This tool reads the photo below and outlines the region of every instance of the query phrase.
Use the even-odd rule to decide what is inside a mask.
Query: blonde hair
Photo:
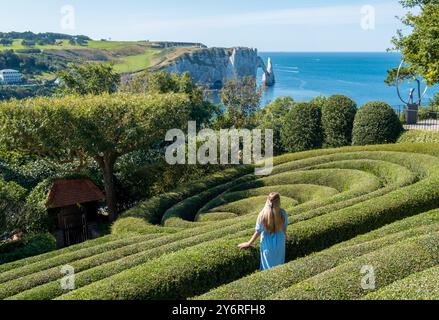
[[[268,197],[266,204],[264,208],[260,213],[258,217],[258,223],[262,224],[266,230],[270,233],[275,233],[283,230],[285,221],[281,213],[281,202],[279,193],[273,192]]]

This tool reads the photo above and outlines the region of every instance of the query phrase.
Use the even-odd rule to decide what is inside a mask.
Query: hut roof
[[[64,207],[72,205],[104,200],[105,197],[101,190],[89,179],[79,179],[71,180],[64,179],[60,180],[56,180],[49,191],[46,206],[48,208],[57,208]]]

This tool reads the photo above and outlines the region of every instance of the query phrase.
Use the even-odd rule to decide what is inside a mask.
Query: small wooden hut
[[[71,180],[65,179],[61,179],[55,181],[49,191],[46,206],[49,212],[49,215],[53,218],[55,226],[55,232],[58,241],[58,245],[63,247],[83,242],[91,237],[91,225],[96,223],[98,219],[98,203],[106,198],[101,190],[89,179],[75,179]]]

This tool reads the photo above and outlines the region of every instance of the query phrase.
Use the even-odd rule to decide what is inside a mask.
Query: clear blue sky
[[[390,39],[401,25],[394,16],[402,15],[403,11],[397,0],[214,0],[40,0],[11,0],[4,8],[0,23],[0,31],[9,31],[60,32],[72,34],[85,34],[95,39],[108,38],[115,40],[165,40],[202,42],[209,46],[242,46],[255,47],[262,51],[383,51],[390,46]],[[63,15],[60,10],[67,5],[71,5],[75,10],[75,29],[62,29],[61,24]],[[361,27],[364,16],[361,10],[367,4],[375,9],[375,30],[365,30]]]

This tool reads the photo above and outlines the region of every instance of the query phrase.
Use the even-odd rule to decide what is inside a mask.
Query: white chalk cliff
[[[259,57],[256,49],[238,47],[236,48],[206,48],[186,53],[178,57],[168,65],[163,67],[163,69],[180,74],[186,72],[188,72],[196,84],[208,86],[213,89],[220,89],[227,81],[241,79],[245,77],[252,77],[256,79],[258,68],[262,68],[264,72],[263,79],[263,84],[267,86],[272,86],[275,82],[275,78],[271,60],[268,61],[268,67],[266,67],[262,59]]]

